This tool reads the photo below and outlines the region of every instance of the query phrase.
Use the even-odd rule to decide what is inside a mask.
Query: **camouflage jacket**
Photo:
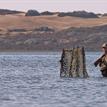
[[[94,63],[95,66],[99,65],[100,66],[100,70],[103,71],[103,70],[107,70],[107,59],[104,53],[98,60],[94,62]]]
[[[101,68],[102,69],[106,67],[107,65],[107,61],[105,59],[105,54],[104,54],[98,59],[96,59],[98,60],[94,62],[95,67],[97,67],[98,64]]]
[[[100,70],[102,71],[107,70],[107,58],[104,54],[101,58],[100,63],[99,61]]]

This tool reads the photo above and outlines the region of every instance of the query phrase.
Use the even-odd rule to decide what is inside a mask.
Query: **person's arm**
[[[101,58],[97,59],[94,63],[95,67],[97,67],[97,65],[101,62]]]
[[[101,57],[94,62],[95,67],[97,67],[98,64],[101,63],[102,59],[103,56],[104,58],[104,55],[101,56]]]

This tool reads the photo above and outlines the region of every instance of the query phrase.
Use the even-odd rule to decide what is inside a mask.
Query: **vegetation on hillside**
[[[78,28],[72,27],[59,31],[55,31],[54,29],[46,27],[42,27],[35,29],[29,30],[25,30],[21,29],[17,30],[16,29],[12,31],[9,30],[6,34],[2,36],[1,34],[0,38],[0,50],[16,50],[25,51],[23,50],[30,51],[49,51],[49,50],[52,51],[62,50],[64,48],[72,48],[74,46],[85,46],[86,50],[89,51],[96,51],[100,50],[100,47],[102,43],[107,41],[107,25],[102,25],[104,26],[86,27],[80,27]]]
[[[23,13],[25,12],[13,10],[4,9],[0,9],[0,15],[1,15],[14,14]]]
[[[27,16],[39,16],[40,14],[38,11],[34,10],[28,10],[26,14],[24,15]]]
[[[98,18],[97,14],[91,12],[81,11],[76,11],[72,12],[65,12],[67,13],[63,12],[62,12],[57,15],[61,17],[68,16],[72,16],[86,18]]]

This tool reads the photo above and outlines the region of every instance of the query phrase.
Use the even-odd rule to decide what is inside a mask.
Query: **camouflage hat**
[[[102,46],[102,48],[107,47],[107,43],[104,43]]]

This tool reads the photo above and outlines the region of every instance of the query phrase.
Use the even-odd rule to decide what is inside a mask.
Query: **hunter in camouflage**
[[[98,60],[94,62],[95,67],[97,67],[97,65],[99,65],[101,73],[102,73],[103,77],[107,77],[107,44],[105,42],[102,46],[102,48],[104,52],[104,53]]]

